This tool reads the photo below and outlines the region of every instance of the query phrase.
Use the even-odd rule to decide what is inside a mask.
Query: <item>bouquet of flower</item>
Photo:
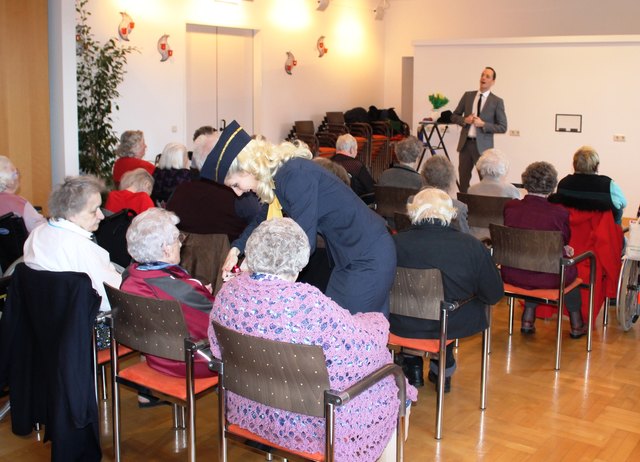
[[[432,105],[434,111],[439,109],[447,104],[448,104],[449,100],[448,98],[440,93],[435,93],[428,96],[429,100]]]

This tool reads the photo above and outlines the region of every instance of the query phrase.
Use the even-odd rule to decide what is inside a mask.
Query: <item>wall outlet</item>
[[[518,130],[509,130],[509,134],[510,136],[514,136],[519,137],[520,135],[520,131]]]
[[[626,136],[622,134],[614,134],[613,137],[613,141],[616,142],[626,142]]]

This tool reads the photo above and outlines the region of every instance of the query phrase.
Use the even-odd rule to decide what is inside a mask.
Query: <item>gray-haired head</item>
[[[138,130],[129,130],[122,133],[118,147],[116,149],[116,154],[120,157],[136,157],[142,148],[142,144],[144,143],[144,135],[142,131]]]
[[[251,272],[268,274],[293,278],[306,266],[309,260],[310,248],[307,235],[295,221],[289,218],[277,218],[262,222],[253,232],[247,241],[245,249],[246,260],[248,267]]]
[[[70,176],[65,178],[64,182],[56,187],[52,192],[49,197],[48,205],[50,214],[52,218],[59,218],[68,219],[79,213],[85,208],[90,197],[96,193],[101,194],[105,189],[104,181],[92,175],[87,175],[83,176]]]
[[[351,135],[347,133],[339,136],[336,142],[336,150],[354,157],[357,155],[357,142],[355,138]]]
[[[0,156],[0,192],[6,192],[13,193],[18,190],[19,184],[19,175],[17,169],[9,158],[5,156]]]
[[[395,144],[395,154],[400,162],[406,164],[413,164],[418,158],[424,149],[424,145],[419,139],[414,136],[409,136]]]
[[[186,146],[180,143],[172,142],[165,146],[159,160],[158,165],[158,169],[183,169],[188,168],[188,154]]]
[[[483,153],[476,163],[476,168],[479,174],[482,178],[489,177],[498,179],[503,177],[507,174],[509,165],[507,157],[500,150],[493,148],[484,151]]]
[[[530,193],[548,195],[554,191],[558,182],[558,173],[554,166],[547,162],[541,161],[530,164],[521,175],[524,188]]]
[[[210,153],[220,137],[220,132],[213,132],[211,133],[205,133],[201,135],[195,140],[193,148],[192,163],[193,166],[200,171]]]
[[[323,157],[317,157],[312,160],[317,163],[338,177],[345,184],[350,187],[351,181],[349,174],[345,168],[341,165],[335,162],[330,159]]]
[[[134,218],[126,233],[127,247],[129,253],[134,260],[139,263],[146,263],[163,261],[164,255],[164,247],[171,245],[179,238],[179,229],[175,226],[179,223],[179,219],[175,213],[159,208],[150,208],[145,211]]]
[[[456,177],[455,169],[451,162],[445,157],[441,155],[433,155],[427,159],[422,170],[422,174],[428,186],[448,192],[454,184]]]
[[[120,190],[124,190],[129,189],[133,192],[145,192],[150,195],[153,189],[154,179],[152,175],[148,173],[148,171],[143,168],[138,168],[127,172],[123,175],[119,186]]]
[[[573,165],[575,173],[590,174],[596,174],[600,163],[599,156],[596,150],[590,146],[582,146],[574,153],[573,160]]]
[[[451,221],[456,215],[456,210],[452,203],[452,200],[447,193],[440,189],[427,187],[423,189],[414,196],[412,201],[407,204],[407,211],[412,223],[417,224],[426,222],[446,226],[450,225]]]

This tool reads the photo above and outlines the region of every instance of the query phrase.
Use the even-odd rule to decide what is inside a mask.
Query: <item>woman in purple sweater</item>
[[[242,273],[224,284],[217,296],[211,314],[211,320],[241,333],[278,341],[322,346],[326,358],[331,388],[344,389],[391,361],[391,356],[386,346],[389,332],[389,324],[383,314],[371,312],[352,315],[312,286],[295,282],[298,273],[307,264],[310,248],[306,234],[296,222],[289,218],[276,218],[263,222],[254,230],[247,242],[245,250],[248,272]],[[353,461],[376,461],[390,440],[395,429],[398,405],[397,388],[393,379],[388,377],[336,411],[336,460]],[[287,448],[312,453],[323,453],[324,420],[267,407],[229,392],[227,405],[231,422]],[[212,355],[219,358],[221,354],[213,328],[209,328]],[[416,400],[416,389],[407,385],[407,397]]]

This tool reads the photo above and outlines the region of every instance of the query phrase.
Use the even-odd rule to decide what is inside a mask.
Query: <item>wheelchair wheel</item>
[[[628,331],[631,327],[638,319],[639,315],[638,310],[638,298],[640,291],[640,283],[639,279],[640,273],[640,261],[624,258],[619,280],[617,296],[617,317],[620,324],[624,331]]]

